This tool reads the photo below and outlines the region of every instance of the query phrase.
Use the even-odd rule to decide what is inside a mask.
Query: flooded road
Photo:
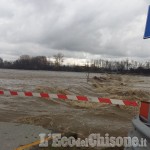
[[[108,133],[113,136],[126,136],[131,127],[131,121],[134,116],[138,113],[138,108],[128,107],[123,106],[119,107],[110,105],[81,102],[66,102],[54,99],[50,99],[22,97],[0,96],[0,122],[15,122],[25,124],[39,125],[47,129],[60,131],[61,133],[68,132],[73,132],[77,133],[81,137],[87,137],[91,133],[99,133],[103,135],[106,133]],[[140,101],[141,100],[146,100],[150,99],[150,77],[140,76],[119,75],[99,74],[90,74],[90,79],[87,83],[86,73],[62,72],[40,71],[31,71],[9,70],[5,70],[1,69],[0,72],[0,89],[7,90],[25,91],[44,92],[53,93],[74,94],[103,97],[113,98],[118,99],[128,99]],[[96,76],[99,78],[94,78]]]

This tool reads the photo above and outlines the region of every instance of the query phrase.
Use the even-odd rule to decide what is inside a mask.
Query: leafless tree
[[[31,57],[28,55],[22,55],[21,57],[20,55],[20,60],[29,60]]]
[[[90,66],[88,60],[86,66],[87,67],[87,71],[86,75],[87,83],[89,81],[90,77]]]
[[[3,60],[0,56],[0,67],[4,66],[3,65]]]
[[[64,59],[64,55],[61,53],[59,53],[53,56],[55,60],[55,65],[57,66],[61,66],[62,62],[63,64]]]

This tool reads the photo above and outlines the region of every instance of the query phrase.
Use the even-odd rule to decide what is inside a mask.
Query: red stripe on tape
[[[0,90],[0,95],[4,95],[4,92]]]
[[[135,101],[123,100],[124,104],[128,106],[138,106],[138,103]]]
[[[15,91],[10,91],[10,94],[13,96],[17,96],[19,94]]]
[[[66,95],[60,94],[57,95],[59,99],[64,99],[64,100],[68,99]]]
[[[79,101],[88,101],[88,98],[85,96],[76,96]]]
[[[105,103],[112,104],[110,99],[106,98],[98,98],[100,103]]]
[[[49,98],[49,97],[48,93],[40,93],[41,97],[48,98]]]
[[[33,96],[32,93],[33,92],[24,92],[25,96]]]

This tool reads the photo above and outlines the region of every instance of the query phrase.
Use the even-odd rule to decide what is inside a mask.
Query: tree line
[[[61,71],[68,71],[81,72],[85,72],[108,73],[124,73],[141,74],[150,75],[150,61],[142,62],[144,63],[127,59],[122,61],[104,60],[102,59],[92,60],[84,65],[63,65],[64,57],[64,55],[60,53],[57,54],[53,56],[53,58],[54,61],[50,61],[46,56],[38,56],[32,57],[28,55],[24,55],[20,56],[17,60],[13,61],[4,61],[1,57],[0,60],[0,68],[11,69],[15,69],[34,70],[42,70]]]

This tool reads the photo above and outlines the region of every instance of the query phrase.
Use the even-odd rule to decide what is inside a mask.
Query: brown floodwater
[[[128,132],[131,128],[131,121],[134,116],[138,113],[138,108],[128,107],[121,107],[110,105],[98,104],[94,104],[83,102],[66,102],[54,99],[47,99],[31,97],[20,97],[0,96],[0,122],[15,122],[31,124],[40,125],[48,129],[57,130],[63,132],[75,132],[82,136],[86,136],[92,133],[99,133],[103,134],[108,133],[114,136],[120,135],[121,136],[127,135]],[[150,85],[150,77],[141,76],[121,75],[95,74],[90,74],[90,79],[87,83],[86,73],[63,72],[45,71],[40,71],[10,70],[0,69],[0,89],[8,90],[25,91],[43,92],[54,93],[75,94],[101,97],[116,98],[120,99],[129,98],[132,100],[136,100],[149,99]],[[95,76],[104,78],[104,80],[96,80],[92,78]]]

